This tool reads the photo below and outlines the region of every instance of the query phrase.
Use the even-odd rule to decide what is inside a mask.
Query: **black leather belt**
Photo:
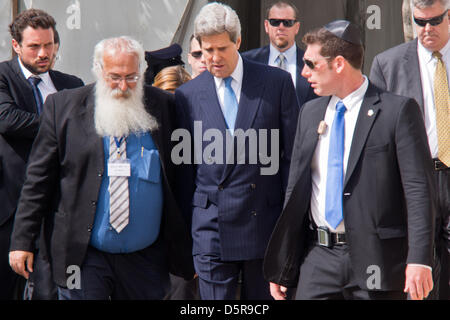
[[[434,169],[434,170],[438,171],[442,170],[446,170],[450,169],[450,168],[446,166],[443,162],[438,159],[433,159]]]
[[[330,248],[334,246],[345,245],[347,244],[346,238],[346,234],[344,233],[335,233],[328,230],[328,228],[324,227],[318,227],[316,230],[316,237],[317,243],[318,245]]]

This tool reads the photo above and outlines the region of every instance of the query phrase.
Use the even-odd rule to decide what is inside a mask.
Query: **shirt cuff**
[[[432,267],[428,266],[429,265],[417,264],[412,263],[410,264],[406,264],[409,266],[417,266],[424,267],[430,270],[431,271],[432,271]]]

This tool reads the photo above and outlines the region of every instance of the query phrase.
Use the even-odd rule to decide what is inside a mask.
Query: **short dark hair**
[[[297,21],[299,18],[299,11],[298,9],[292,2],[288,1],[279,1],[272,3],[266,10],[266,19],[269,19],[269,15],[272,8],[277,7],[279,8],[290,7],[293,9],[294,13],[294,17]]]
[[[324,28],[320,28],[309,32],[304,35],[302,41],[305,45],[318,44],[322,45],[320,53],[323,57],[328,57],[329,59],[333,59],[338,56],[342,56],[349,62],[351,66],[357,69],[361,70],[362,68],[364,56],[364,46],[355,44],[346,41],[336,36]]]
[[[9,26],[10,33],[13,39],[17,41],[20,44],[22,40],[23,31],[28,27],[32,27],[34,29],[42,28],[43,29],[48,29],[52,28],[55,33],[56,20],[55,22],[54,18],[44,11],[39,9],[29,9],[20,13]]]

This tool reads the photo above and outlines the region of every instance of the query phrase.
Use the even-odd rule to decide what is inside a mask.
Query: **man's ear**
[[[336,72],[340,73],[344,70],[346,62],[346,60],[342,55],[341,57],[340,55],[336,57],[333,62]]]
[[[18,40],[12,39],[12,46],[14,51],[19,55],[21,52],[21,47],[19,43],[16,41]]]

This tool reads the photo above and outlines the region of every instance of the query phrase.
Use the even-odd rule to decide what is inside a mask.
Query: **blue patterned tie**
[[[36,102],[37,108],[37,112],[39,115],[42,111],[43,104],[43,100],[42,96],[38,87],[38,85],[42,79],[38,77],[34,77],[32,76],[27,79],[30,84],[32,87],[34,97]]]
[[[232,77],[223,78],[225,83],[224,104],[224,115],[227,125],[232,135],[234,133],[235,123],[237,115],[238,108],[238,104],[236,96],[231,86]]]
[[[345,131],[345,121],[344,116],[346,108],[342,101],[339,101],[336,106],[336,111],[330,135],[330,141],[328,158],[326,194],[325,211],[325,216],[326,220],[332,228],[336,229],[342,220],[343,218],[343,188],[344,174],[343,165],[344,153]]]

